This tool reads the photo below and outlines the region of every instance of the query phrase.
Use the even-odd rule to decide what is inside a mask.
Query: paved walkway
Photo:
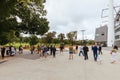
[[[83,56],[79,57],[78,54],[75,54],[73,60],[68,60],[68,52],[64,52],[64,54],[57,54],[56,58],[54,58],[51,56],[46,59],[45,58],[41,58],[37,57],[40,55],[36,54],[33,55],[29,54],[25,54],[17,55],[16,57],[12,58],[10,58],[7,62],[0,64],[0,80],[120,80],[120,54],[117,55],[117,59],[118,59],[117,63],[113,64],[110,63],[110,58],[109,49],[106,49],[102,52],[104,53],[102,57],[102,64],[99,64],[99,62],[94,62],[91,50],[89,53],[89,59],[88,61],[84,61]],[[35,58],[32,58],[33,57]]]

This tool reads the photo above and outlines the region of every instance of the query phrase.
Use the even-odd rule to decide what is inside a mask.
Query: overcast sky
[[[100,27],[101,22],[102,22],[101,18],[101,14],[102,10],[103,9],[108,7],[108,0],[46,0],[45,9],[46,7],[47,12],[47,16],[49,23],[50,21],[49,27],[50,25],[50,31],[55,31],[59,34],[60,33],[65,33],[65,34],[71,31],[78,31],[78,39],[82,39],[82,35],[81,30],[85,29],[85,38],[88,39],[94,39],[95,29],[95,28]],[[114,0],[114,3],[118,5],[118,2],[115,1],[119,1],[120,3],[120,0]]]

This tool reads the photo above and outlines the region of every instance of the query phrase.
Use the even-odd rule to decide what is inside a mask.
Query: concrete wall
[[[96,29],[95,36],[95,42],[99,43],[103,43],[107,44],[107,36],[108,32],[108,28],[105,24],[105,26],[100,27]]]

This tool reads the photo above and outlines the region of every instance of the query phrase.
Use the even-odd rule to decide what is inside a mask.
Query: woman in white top
[[[116,57],[115,59],[116,55],[117,51],[118,51],[118,47],[116,46],[114,46],[110,53],[111,55],[111,62],[112,64],[116,62]]]
[[[12,45],[11,49],[12,55],[11,53],[12,56],[15,55],[15,49]]]

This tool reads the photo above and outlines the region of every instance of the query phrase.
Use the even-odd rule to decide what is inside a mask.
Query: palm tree
[[[45,34],[45,36],[47,43],[50,43],[48,44],[52,43],[54,36],[55,38],[56,32],[54,31],[52,32],[47,32],[49,33]]]
[[[60,42],[64,42],[63,41],[65,37],[65,34],[61,33],[58,35],[58,40],[59,38]]]
[[[73,45],[74,40],[77,39],[77,34],[76,36],[77,32],[78,31],[75,31],[67,33],[67,37],[72,45]]]

